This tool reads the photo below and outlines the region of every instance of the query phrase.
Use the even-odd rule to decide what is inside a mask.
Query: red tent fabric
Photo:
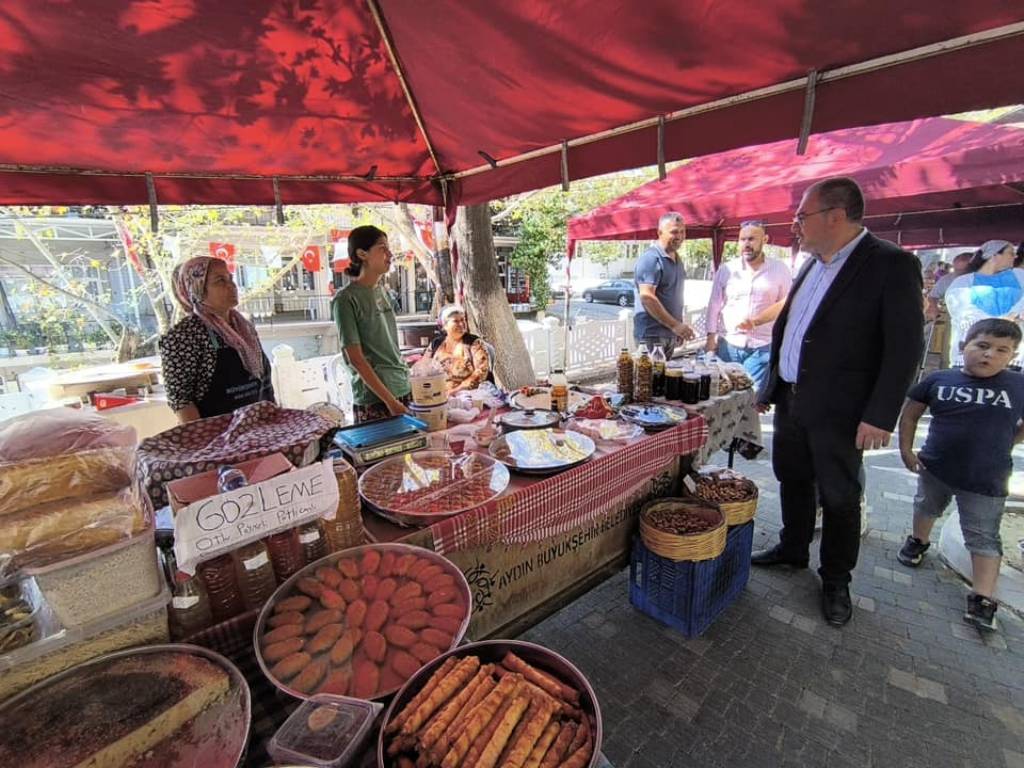
[[[648,0],[641,4],[619,0],[520,0],[516,2],[383,0],[6,0],[0,6],[0,203],[298,203],[387,200],[470,204],[561,181],[561,143],[566,142],[567,177],[573,179],[657,162],[659,116],[665,116],[664,158],[670,160],[796,136],[804,119],[809,71],[820,72],[807,125],[815,132],[1024,101],[1024,68],[1018,65],[1024,30],[1024,4],[999,0],[866,0],[860,3],[809,3],[804,0]]]
[[[908,122],[844,130],[812,137],[806,155],[796,155],[795,141],[789,140],[699,158],[673,171],[664,181],[654,181],[569,222],[570,254],[575,241],[589,239],[641,239],[655,236],[659,216],[672,209],[685,215],[689,237],[715,237],[718,244],[736,236],[741,221],[755,218],[766,221],[773,244],[791,243],[790,223],[804,190],[814,181],[831,176],[851,176],[859,182],[867,199],[867,226],[879,235],[911,247],[978,243],[988,238],[1024,239],[1024,130],[943,118],[931,118]]]

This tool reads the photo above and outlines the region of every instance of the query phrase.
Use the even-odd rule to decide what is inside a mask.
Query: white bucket
[[[411,392],[413,403],[419,406],[438,406],[447,403],[446,380],[444,373],[437,373],[424,376],[410,376]]]
[[[416,405],[409,406],[409,411],[412,416],[425,422],[428,426],[428,431],[432,432],[441,431],[447,429],[448,404],[445,402],[439,405],[424,406]]]

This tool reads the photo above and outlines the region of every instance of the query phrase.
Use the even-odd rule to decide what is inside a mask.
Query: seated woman
[[[257,402],[274,400],[270,365],[253,324],[234,308],[238,305],[238,292],[224,260],[200,255],[175,268],[173,280],[174,295],[187,315],[159,340],[163,374],[168,400],[180,423],[230,413],[242,406]]]
[[[487,348],[482,339],[468,332],[467,320],[463,308],[456,306],[450,306],[442,310],[440,317],[443,331],[432,343],[426,356],[437,361],[446,373],[446,385],[448,394],[477,388],[484,380],[493,381]]]

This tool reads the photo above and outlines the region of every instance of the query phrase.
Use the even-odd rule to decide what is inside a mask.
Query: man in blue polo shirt
[[[638,258],[635,268],[635,300],[634,337],[637,343],[645,343],[650,350],[660,345],[670,360],[678,342],[695,338],[695,331],[682,320],[685,273],[678,251],[685,239],[685,224],[681,213],[669,212],[659,219],[658,240]]]

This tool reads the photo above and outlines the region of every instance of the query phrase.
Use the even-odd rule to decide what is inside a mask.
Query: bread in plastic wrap
[[[107,448],[134,448],[137,442],[136,432],[133,427],[122,425],[97,413],[69,408],[55,408],[28,413],[0,422],[0,464],[12,463]]]
[[[134,468],[134,448],[109,447],[0,465],[0,517],[2,517],[56,502],[118,491],[132,484]]]
[[[0,573],[26,567],[39,567],[110,545],[145,529],[147,520],[142,501],[136,491],[125,490],[45,504],[4,517],[0,526]]]

